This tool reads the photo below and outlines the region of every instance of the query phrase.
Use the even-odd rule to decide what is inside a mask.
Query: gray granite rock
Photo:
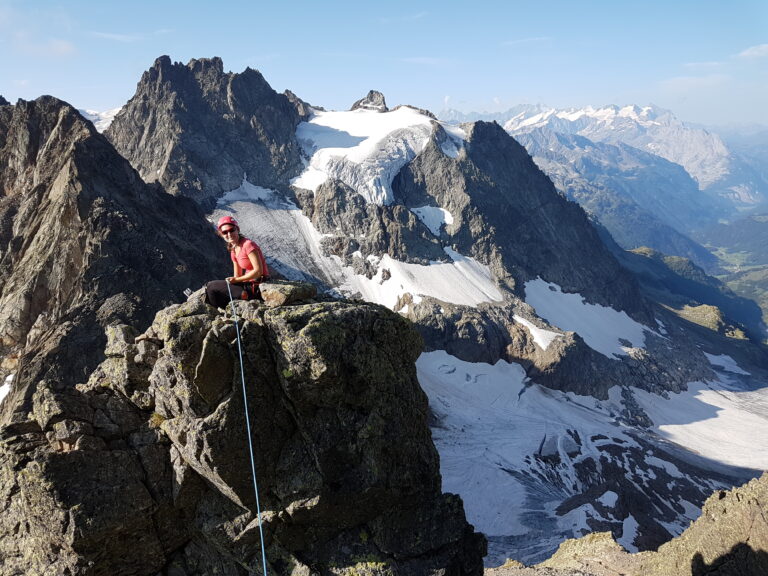
[[[295,127],[310,114],[310,107],[292,94],[277,94],[259,72],[249,68],[238,74],[224,72],[222,59],[216,58],[191,60],[187,65],[172,63],[169,57],[163,55],[142,76],[135,94],[116,116],[105,134],[124,157],[128,159],[146,182],[160,182],[169,193],[187,196],[207,205],[224,192],[238,188],[244,178],[259,185],[272,188],[286,187],[290,178],[298,174],[301,168],[300,148],[295,137]]]
[[[57,391],[86,380],[105,355],[105,327],[125,323],[145,329],[158,309],[183,298],[183,289],[199,286],[213,274],[225,276],[226,262],[221,244],[195,203],[185,198],[175,198],[145,183],[104,137],[70,105],[47,95],[31,102],[21,100],[14,106],[0,106],[0,184],[5,194],[0,201],[0,356],[4,358],[0,376],[15,372],[14,386],[3,406],[0,425],[24,422],[38,381],[47,380]],[[130,329],[124,334],[117,326],[111,330],[106,354],[122,356],[130,343]]]
[[[272,307],[285,305],[313,299],[317,294],[317,286],[306,282],[270,281],[259,284],[259,290],[266,305]]]
[[[137,344],[125,343],[128,327],[110,328],[110,354],[86,384],[62,391],[39,381],[27,427],[4,428],[0,441],[0,536],[1,574],[40,573],[155,575],[247,574],[261,571],[260,517],[270,574],[345,575],[395,573],[405,575],[481,575],[485,541],[466,521],[459,497],[441,493],[438,457],[429,432],[427,399],[416,381],[415,360],[421,349],[420,337],[402,317],[375,305],[332,302],[270,308],[256,301],[237,303],[250,423],[262,512],[257,516],[247,445],[247,429],[234,316],[192,299],[161,311]],[[146,372],[114,371],[112,365],[128,366],[142,341],[158,346],[155,355],[147,355]],[[137,402],[129,390],[145,390],[152,402]]]

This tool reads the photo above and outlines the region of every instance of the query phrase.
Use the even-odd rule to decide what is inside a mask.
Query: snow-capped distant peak
[[[539,107],[519,113],[505,123],[505,129],[513,133],[542,127],[550,124],[559,120],[569,122],[585,121],[605,125],[625,119],[633,121],[643,125],[657,124],[657,118],[668,113],[653,106],[646,106],[628,105],[621,107],[613,105],[598,107],[588,106],[580,108],[555,109],[551,108],[542,111]],[[577,129],[583,128],[580,124]]]
[[[680,165],[705,189],[716,184],[729,174],[730,153],[720,138],[704,130],[685,124],[668,111],[652,105],[645,106],[629,105],[622,106],[610,105],[596,108],[591,106],[581,108],[557,109],[542,111],[540,107],[533,107],[510,118],[504,125],[505,130],[514,136],[546,128],[558,133],[569,134],[585,137],[595,142],[614,144],[622,143],[654,154]]]
[[[104,132],[111,124],[114,118],[123,107],[119,107],[102,112],[91,110],[78,109],[81,115],[93,123],[98,132]]]

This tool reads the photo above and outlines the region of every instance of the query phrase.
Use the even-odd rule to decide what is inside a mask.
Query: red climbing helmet
[[[218,221],[217,228],[220,232],[222,227],[223,226],[228,224],[233,226],[239,230],[239,226],[236,220],[231,216],[223,216]]]

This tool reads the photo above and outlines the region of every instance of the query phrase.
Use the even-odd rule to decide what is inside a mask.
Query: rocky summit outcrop
[[[70,105],[48,96],[29,102],[21,100],[14,106],[0,106],[0,335],[0,377],[15,374],[12,392],[1,405],[0,426],[26,421],[38,383],[44,379],[53,390],[64,389],[85,378],[103,358],[105,326],[120,322],[146,327],[160,307],[183,300],[185,287],[197,288],[214,273],[222,278],[227,271],[225,250],[197,206],[190,200],[172,197],[146,184],[103,136]]]
[[[10,105],[10,104],[1,94],[0,97],[0,106]]]
[[[125,325],[109,327],[106,359],[85,383],[60,391],[49,381],[39,381],[24,432],[4,435],[0,441],[0,575],[26,574],[203,576],[213,574],[243,575],[261,572],[261,546],[248,447],[242,384],[245,380],[266,553],[270,575],[481,575],[485,541],[466,522],[460,498],[441,493],[438,457],[429,432],[427,399],[417,383],[414,362],[421,349],[420,338],[405,319],[376,305],[330,302],[270,308],[258,303],[237,302],[241,342],[231,314],[205,305],[197,292],[188,302],[161,310],[144,335]],[[244,375],[237,359],[242,348]]]
[[[363,109],[366,110],[372,110],[380,112],[388,112],[384,95],[380,91],[370,90],[365,97],[357,101],[352,105],[351,110]]]
[[[146,181],[161,183],[169,193],[189,196],[199,202],[217,198],[222,193],[237,188],[244,178],[270,188],[285,187],[301,168],[300,147],[295,136],[295,128],[309,113],[309,107],[293,95],[276,93],[259,72],[249,68],[240,74],[225,73],[221,58],[191,60],[187,65],[172,62],[168,56],[161,56],[142,76],[135,94],[117,115],[105,134],[124,157],[128,159]]]
[[[564,542],[555,555],[541,564],[540,568],[553,568],[583,571],[597,576],[764,576],[768,571],[768,473],[754,480],[730,491],[719,491],[708,498],[704,505],[701,516],[680,536],[659,547],[657,551],[629,554],[606,533],[591,534],[583,538]],[[517,571],[494,572],[499,576],[515,576]]]

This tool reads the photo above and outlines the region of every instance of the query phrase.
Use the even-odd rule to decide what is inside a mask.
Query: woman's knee
[[[229,300],[226,288],[225,281],[220,280],[216,280],[207,283],[205,287],[206,298],[205,301],[209,304],[216,307],[221,308],[225,307]]]

